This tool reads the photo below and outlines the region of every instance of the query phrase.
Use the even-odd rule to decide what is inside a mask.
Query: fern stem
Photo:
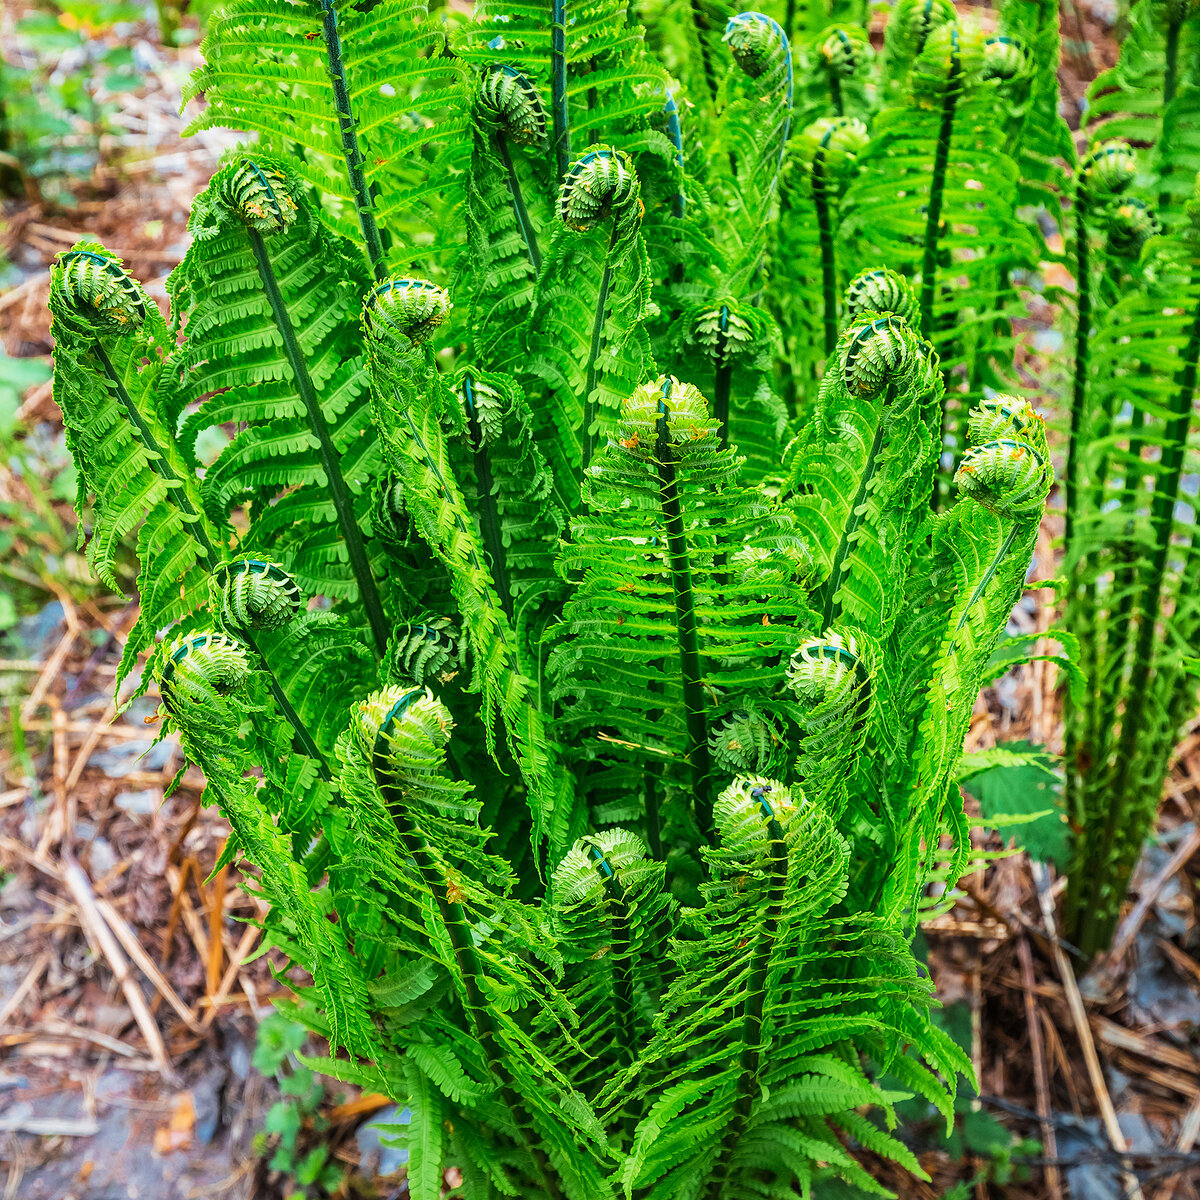
[[[1077,321],[1073,387],[1068,452],[1064,481],[1065,505],[1065,524],[1064,545],[1069,556],[1073,549],[1078,506],[1078,465],[1086,399],[1092,300],[1090,280],[1090,252],[1087,227],[1088,205],[1085,191],[1081,186],[1076,193],[1076,247]]]
[[[334,445],[288,311],[277,281],[264,240],[257,230],[247,227],[247,231],[267,298],[289,362],[292,368],[298,393],[305,406],[310,427],[318,442],[320,456],[352,569],[379,656],[386,652],[389,630],[367,556],[363,539],[354,514],[352,500],[340,468],[337,449]]]
[[[324,40],[347,173],[368,256],[377,281],[386,274],[381,236],[375,218],[374,206],[363,170],[365,160],[359,145],[343,56],[336,9],[333,0],[321,0]]]
[[[716,368],[714,377],[713,418],[720,423],[720,445],[723,450],[727,448],[729,443],[729,428],[731,385],[733,365],[727,360]]]
[[[645,774],[645,813],[647,840],[653,858],[657,861],[662,861],[661,823],[657,779],[648,769]]]
[[[527,248],[528,255],[535,274],[540,274],[542,258],[537,238],[524,201],[523,194],[506,138],[503,133],[497,133],[496,139],[499,155],[506,169],[514,214]]]
[[[634,998],[632,972],[632,940],[629,910],[624,898],[624,890],[601,848],[587,839],[583,844],[591,856],[595,869],[600,876],[607,903],[612,932],[611,960],[616,1040],[624,1058],[632,1063],[636,1056],[636,1008]]]
[[[568,104],[566,90],[566,49],[565,45],[566,7],[565,0],[552,0],[551,89],[551,102],[557,172],[560,180],[566,176],[571,159],[571,145]]]
[[[818,223],[822,276],[824,352],[827,360],[833,353],[837,340],[837,299],[835,250],[825,168],[825,153],[832,135],[832,129],[823,136],[813,156],[812,171],[813,200]]]
[[[836,617],[838,610],[835,600],[840,587],[843,565],[850,552],[852,538],[861,524],[868,490],[876,472],[878,460],[882,446],[887,402],[890,398],[890,387],[881,410],[873,441],[863,473],[834,557],[831,571],[824,588],[822,611],[822,631],[830,629]]]
[[[237,629],[237,635],[256,654],[264,669],[271,694],[279,708],[294,730],[296,740],[304,754],[315,761],[320,778],[327,782],[332,782],[332,774],[325,757],[298,713],[283,690],[274,672],[268,667],[266,658],[249,629]]]
[[[482,538],[490,561],[492,578],[503,609],[509,620],[513,620],[513,604],[508,577],[507,556],[503,540],[490,458],[483,436],[474,402],[473,381],[468,373],[462,382],[467,403],[469,435],[472,444],[479,502],[479,515]]]
[[[586,470],[594,455],[598,438],[594,428],[597,418],[597,406],[594,397],[599,371],[599,357],[611,280],[611,257],[618,238],[618,227],[614,216],[613,226],[598,293],[592,328],[583,401],[582,454],[581,470]]]
[[[1134,650],[1131,679],[1144,682],[1131,689],[1127,699],[1109,794],[1113,804],[1106,818],[1099,854],[1091,857],[1091,864],[1100,884],[1108,884],[1108,896],[1099,896],[1083,913],[1078,943],[1083,954],[1089,958],[1106,944],[1119,911],[1123,864],[1112,861],[1118,831],[1128,834],[1136,785],[1131,786],[1130,771],[1142,726],[1147,689],[1145,683],[1153,676],[1154,644],[1170,548],[1175,506],[1178,502],[1200,355],[1200,304],[1198,300],[1178,377],[1179,388],[1164,431],[1164,446],[1151,507],[1151,526],[1156,538],[1140,612],[1138,635]],[[1200,270],[1192,274],[1193,289],[1200,289]],[[1134,828],[1140,830],[1141,822],[1134,821]]]
[[[739,1063],[741,1069],[733,1116],[724,1134],[707,1194],[708,1200],[722,1200],[729,1183],[732,1156],[748,1124],[753,1108],[763,1056],[762,1032],[768,974],[782,914],[787,884],[788,854],[782,831],[776,819],[770,818],[767,827],[772,846],[768,882],[768,902],[762,931],[755,948],[747,982],[747,994],[740,1038],[742,1047]]]
[[[93,347],[102,367],[143,446],[150,456],[150,466],[168,486],[173,502],[188,519],[188,528],[204,551],[212,568],[218,564],[219,556],[211,540],[204,520],[192,504],[186,492],[183,481],[171,468],[150,427],[141,414],[99,340],[94,338]]]
[[[499,1084],[501,1099],[512,1115],[519,1142],[533,1160],[539,1181],[549,1200],[561,1200],[561,1192],[549,1171],[549,1166],[540,1148],[527,1137],[525,1130],[533,1125],[527,1111],[512,1087],[499,1046],[495,1019],[480,986],[482,970],[463,906],[449,898],[449,881],[438,868],[423,838],[406,814],[403,790],[394,780],[377,750],[373,762],[375,776],[401,842],[412,861],[438,911],[439,919],[450,943],[464,992],[464,1011],[488,1068]]]
[[[718,82],[710,48],[706,36],[710,30],[708,19],[703,7],[703,0],[690,0],[690,9],[695,30],[706,84],[713,100],[717,99],[718,89]]]
[[[939,232],[961,69],[957,30],[951,32],[951,63],[947,78],[932,174],[927,219],[923,242],[922,276],[920,305],[923,336],[932,340],[934,324],[934,309]]]
[[[668,435],[669,413],[660,399],[656,457],[659,469],[660,501],[667,525],[667,537],[674,597],[688,741],[687,758],[691,768],[695,816],[702,836],[711,843],[713,832],[713,802],[711,792],[711,766],[706,703],[702,682],[698,633],[690,558],[677,484],[675,452]]]
[[[831,67],[828,71],[831,99],[836,115],[840,117],[844,115],[844,103],[840,75]]]

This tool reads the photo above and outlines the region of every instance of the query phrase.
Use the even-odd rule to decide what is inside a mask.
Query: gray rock
[[[407,1149],[392,1143],[404,1136],[403,1126],[410,1122],[410,1109],[392,1106],[381,1111],[371,1120],[359,1127],[356,1136],[363,1171],[368,1177],[392,1175],[407,1163],[409,1156]]]

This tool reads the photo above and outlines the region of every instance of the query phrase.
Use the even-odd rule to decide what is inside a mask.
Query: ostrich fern
[[[157,682],[164,716],[231,825],[228,858],[243,858],[269,903],[268,942],[293,983],[288,1009],[330,1044],[321,1069],[407,1103],[410,1194],[436,1200],[447,1164],[462,1169],[455,1196],[662,1200],[807,1195],[836,1178],[878,1194],[860,1149],[922,1169],[892,1128],[897,1100],[917,1092],[950,1117],[967,1059],[931,1019],[931,988],[910,947],[935,881],[958,879],[971,853],[956,771],[970,712],[1026,572],[1053,473],[1042,423],[1025,400],[984,391],[1006,371],[1008,279],[1031,243],[1013,222],[1020,148],[997,138],[1001,104],[1031,105],[1044,64],[1034,46],[989,76],[983,42],[944,6],[900,4],[878,63],[850,10],[808,27],[808,10],[734,16],[722,29],[709,5],[646,12],[611,2],[486,5],[443,21],[398,0],[357,8],[326,0],[239,0],[214,20],[193,90],[207,98],[194,126],[227,124],[259,136],[230,155],[193,206],[191,250],[170,281],[170,323],[111,253],[88,242],[63,255],[52,273],[57,395],[76,459],[94,569],[112,584],[118,548],[136,533],[141,613],[120,672]],[[975,410],[955,435],[957,499],[931,513],[947,393]]]
[[[1195,495],[1197,366],[1200,355],[1200,139],[1200,11],[1194,4],[1143,0],[1133,8],[1130,34],[1117,65],[1093,83],[1088,128],[1090,147],[1078,170],[1073,204],[1078,315],[1066,484],[1067,558],[1073,581],[1067,621],[1082,640],[1083,664],[1096,681],[1085,703],[1067,706],[1068,813],[1077,831],[1067,904],[1070,934],[1088,958],[1104,950],[1111,939],[1128,881],[1153,822],[1180,729],[1196,712],[1195,644],[1199,632],[1195,594],[1199,527]],[[1149,147],[1135,152],[1131,140]]]

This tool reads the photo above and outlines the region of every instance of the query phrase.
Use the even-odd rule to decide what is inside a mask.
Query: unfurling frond
[[[79,321],[82,331],[90,327],[110,334],[135,330],[143,324],[147,313],[146,299],[140,287],[135,283],[118,259],[101,250],[77,248],[61,256],[59,263],[63,315],[71,314]]]
[[[1041,513],[1048,490],[1049,468],[1043,454],[1027,443],[1003,438],[967,449],[954,480],[963,493],[999,516],[1008,517]]]
[[[494,124],[503,135],[518,145],[534,147],[542,145],[546,138],[546,118],[539,93],[527,76],[509,65],[493,65],[485,70],[480,80],[478,105],[481,113]]]
[[[363,309],[364,327],[374,354],[402,354],[428,340],[436,329],[444,322],[452,305],[447,291],[427,280],[397,276],[387,280],[373,288]]]
[[[602,220],[612,216],[615,226],[614,238],[624,239],[637,225],[644,214],[637,177],[629,156],[608,146],[596,145],[571,164],[561,184],[559,198],[559,217],[567,228],[580,232],[590,231]]]
[[[1107,246],[1110,253],[1119,257],[1135,259],[1139,256],[1145,243],[1162,232],[1162,225],[1153,207],[1145,201],[1138,198],[1129,198],[1114,207],[1109,217],[1107,229]]]
[[[1077,174],[1079,188],[1093,201],[1104,201],[1120,195],[1131,185],[1137,170],[1137,159],[1134,150],[1124,141],[1110,140],[1100,144],[1080,162]]]
[[[413,622],[397,631],[392,646],[389,671],[392,679],[401,684],[410,682],[419,686],[443,686],[456,677],[461,668],[464,645],[461,633],[447,618],[430,618],[424,621]]]
[[[985,43],[982,76],[983,80],[996,80],[1003,84],[1013,84],[1027,79],[1033,68],[1031,57],[1027,49],[1017,39],[1002,35],[987,38]]]
[[[856,275],[848,284],[845,294],[847,317],[852,320],[866,313],[893,313],[911,325],[918,319],[919,311],[916,296],[907,279],[889,268],[867,268]]]
[[[737,14],[729,19],[722,40],[729,45],[734,60],[742,71],[753,80],[763,80],[766,87],[776,86],[791,70],[791,55],[787,37],[777,22],[765,14],[750,11]]]
[[[232,630],[276,629],[290,622],[300,610],[303,599],[301,591],[293,578],[278,564],[252,559],[236,559],[216,566],[209,581],[214,608],[218,610],[224,625]]]
[[[160,669],[158,683],[163,702],[170,714],[185,725],[198,725],[212,721],[212,714],[207,711],[217,700],[240,689],[250,676],[251,666],[246,648],[233,638],[216,632],[183,635],[170,649]]]

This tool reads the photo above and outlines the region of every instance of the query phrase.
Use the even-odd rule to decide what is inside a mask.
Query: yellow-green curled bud
[[[816,43],[822,62],[829,73],[843,79],[853,77],[869,59],[871,52],[870,42],[865,30],[856,25],[830,27],[818,35]]]
[[[609,146],[598,145],[589,149],[569,166],[562,183],[559,196],[559,216],[566,227],[579,232],[589,231],[610,215],[623,225],[630,220],[640,221],[644,213],[636,171],[628,155]]]
[[[831,721],[842,718],[859,722],[865,714],[870,700],[870,677],[854,636],[830,632],[824,636],[807,640],[793,653],[787,669],[787,686],[798,702],[812,714],[820,713]]]
[[[187,724],[192,716],[202,719],[210,715],[207,710],[219,699],[240,689],[250,676],[251,666],[246,649],[233,638],[221,633],[209,631],[184,635],[173,644],[159,672],[158,683],[160,695],[170,715]]]
[[[427,280],[407,277],[392,277],[375,287],[369,294],[364,307],[364,328],[374,354],[384,351],[402,355],[427,340],[444,321],[452,306],[446,290]]]
[[[1083,159],[1078,169],[1078,182],[1081,190],[1090,200],[1104,200],[1122,194],[1133,181],[1137,168],[1137,160],[1134,150],[1126,143],[1119,140],[1111,140],[1102,143]]]
[[[446,617],[432,617],[425,621],[410,623],[397,632],[393,643],[389,674],[393,682],[403,685],[444,685],[455,678],[461,667],[462,639],[459,630]]]
[[[395,683],[372,694],[352,707],[350,729],[352,740],[377,772],[409,778],[439,773],[445,758],[445,751],[453,726],[453,721],[447,709],[427,688]]]
[[[507,65],[494,65],[486,68],[481,78],[478,96],[478,106],[482,116],[493,123],[503,135],[516,144],[528,146],[539,146],[546,140],[546,118],[540,95],[532,82],[526,75]]]
[[[639,386],[623,405],[617,442],[625,452],[639,459],[652,458],[661,432],[669,443],[676,445],[691,442],[715,433],[717,424],[710,418],[708,403],[702,393],[691,384],[683,384],[673,376],[661,376],[653,382]]]
[[[790,61],[790,48],[785,33],[776,21],[762,13],[750,11],[735,15],[728,20],[722,40],[729,45],[735,63],[749,77],[756,80],[778,72],[785,72]]]
[[[244,157],[225,168],[217,182],[217,198],[246,225],[266,237],[281,232],[292,226],[299,209],[295,199],[295,181],[282,169],[274,165]]]
[[[848,318],[852,320],[866,313],[893,313],[910,325],[918,318],[919,308],[915,293],[906,278],[889,268],[869,268],[859,273],[850,281],[845,293],[845,302]]]
[[[757,774],[771,775],[781,770],[785,765],[786,751],[783,734],[776,721],[764,713],[742,709],[726,715],[715,728],[710,738],[714,761],[719,771],[728,774]]]
[[[851,394],[868,398],[876,397],[891,383],[913,370],[921,350],[914,333],[903,318],[895,315],[885,315],[864,322],[856,329],[852,325],[850,337],[843,336],[842,376],[846,388]]]
[[[798,805],[789,788],[779,781],[754,774],[736,777],[731,785],[722,791],[714,803],[714,823],[722,850],[739,860],[762,863],[771,856],[772,843],[785,839]]]
[[[987,39],[985,43],[982,76],[984,80],[994,80],[1004,83],[1015,82],[1029,78],[1032,71],[1032,58],[1021,42],[1008,36],[998,35]]]
[[[146,300],[141,289],[125,269],[120,260],[95,243],[85,243],[60,255],[53,279],[54,296],[73,316],[82,320],[92,331],[110,333],[132,332],[143,324],[147,316]]]
[[[220,612],[222,623],[229,629],[236,631],[278,628],[290,622],[300,610],[303,598],[300,590],[294,579],[278,564],[254,559],[242,558],[218,565],[210,578],[210,590],[214,607]]]
[[[697,348],[717,367],[721,367],[753,349],[756,341],[756,333],[749,320],[739,309],[735,301],[731,301],[705,308],[696,313],[685,333],[685,339],[688,344]]]
[[[404,486],[400,476],[394,472],[390,472],[377,483],[372,507],[371,524],[373,536],[392,548],[398,548],[407,542],[411,531],[411,520],[404,502]]]
[[[953,480],[962,493],[997,515],[1005,518],[1038,516],[1042,512],[1053,478],[1047,459],[1029,443],[1011,439],[999,439],[968,449]]]
[[[1115,207],[1109,217],[1107,233],[1107,244],[1109,252],[1120,257],[1137,258],[1147,240],[1162,233],[1162,226],[1153,208],[1143,200],[1131,197]]]
[[[1045,455],[1048,451],[1044,419],[1027,399],[1007,394],[999,393],[978,403],[969,414],[967,428],[969,441],[974,445],[1002,439],[1011,439],[1028,443]]]

